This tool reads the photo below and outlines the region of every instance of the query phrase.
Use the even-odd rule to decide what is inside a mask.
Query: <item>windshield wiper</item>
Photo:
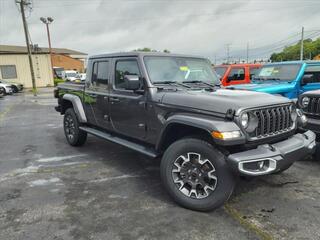
[[[158,81],[160,82],[155,82],[152,84],[156,84],[154,85],[159,84],[163,84],[172,85],[173,84],[181,86],[188,88],[190,88],[190,86],[186,85],[185,84],[174,81]]]
[[[221,84],[212,84],[198,80],[194,80],[192,81],[184,81],[181,83],[201,83],[208,86],[212,88],[219,87],[221,87]]]

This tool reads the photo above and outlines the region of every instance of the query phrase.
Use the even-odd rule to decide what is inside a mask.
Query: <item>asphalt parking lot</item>
[[[320,161],[299,161],[284,173],[250,180],[240,180],[233,196],[224,207],[209,213],[200,213],[184,209],[173,203],[161,186],[159,174],[159,162],[122,147],[91,136],[83,147],[77,148],[70,147],[66,142],[62,127],[62,117],[54,109],[56,102],[52,93],[53,89],[41,89],[37,99],[29,93],[20,93],[15,96],[8,96],[0,100],[0,239],[183,239],[320,239]]]

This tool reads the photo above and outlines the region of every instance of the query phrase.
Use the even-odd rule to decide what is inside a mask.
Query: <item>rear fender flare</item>
[[[87,119],[85,113],[81,99],[77,96],[70,94],[65,94],[64,96],[63,94],[63,99],[71,102],[73,106],[75,112],[78,118],[81,123],[87,123]]]

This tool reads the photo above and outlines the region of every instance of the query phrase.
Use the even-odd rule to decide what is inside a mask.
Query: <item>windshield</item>
[[[221,77],[223,77],[227,69],[227,67],[216,67],[214,68],[217,74]]]
[[[274,80],[291,81],[295,79],[301,66],[300,64],[290,64],[284,65],[286,64],[283,64],[279,65],[271,65],[263,66],[260,71],[253,79],[254,80]]]
[[[211,66],[210,62],[205,59],[184,57],[174,57],[151,56],[149,57],[144,57],[144,61],[147,69],[150,80],[154,83],[160,83],[173,82],[182,83],[187,82],[198,81],[210,84],[219,84],[219,81]]]
[[[70,73],[66,73],[66,76],[69,77],[77,77],[77,74],[74,72]]]

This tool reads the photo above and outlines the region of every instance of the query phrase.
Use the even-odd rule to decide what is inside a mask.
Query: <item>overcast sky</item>
[[[301,27],[305,27],[307,37],[320,37],[320,0],[223,0],[193,0],[117,0],[33,0],[32,12],[27,11],[30,35],[33,43],[48,47],[45,25],[38,20],[41,16],[54,18],[54,22],[50,26],[53,47],[69,48],[90,54],[132,50],[137,48],[148,47],[159,50],[168,49],[172,52],[204,55],[214,61],[215,56],[218,61],[226,58],[227,43],[230,47],[230,57],[245,58],[247,43],[249,43],[250,59],[268,57],[271,52],[279,50],[285,45],[298,41],[300,37]],[[14,0],[0,0],[0,44],[17,45],[24,45],[25,41],[20,13]]]

